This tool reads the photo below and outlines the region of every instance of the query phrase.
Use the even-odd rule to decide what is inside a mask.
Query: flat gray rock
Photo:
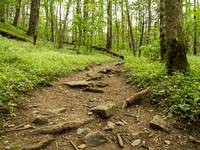
[[[66,108],[61,108],[57,109],[52,109],[54,110],[48,109],[47,111],[51,113],[54,113],[58,114],[66,112]]]
[[[99,105],[91,109],[90,111],[94,113],[95,114],[96,114],[100,117],[104,119],[107,118],[108,118],[115,114],[116,110],[116,108],[115,104],[108,103],[110,104],[100,105]]]
[[[67,85],[71,87],[80,87],[93,86],[93,82],[85,81],[72,81],[70,82],[64,83],[64,85]]]
[[[169,132],[169,130],[168,130],[166,121],[159,115],[155,115],[153,119],[150,121],[150,125],[152,128],[157,129],[163,131]]]
[[[85,143],[88,148],[99,146],[107,143],[108,141],[107,139],[102,132],[98,131],[94,132],[91,132],[88,134],[83,138],[83,142]]]

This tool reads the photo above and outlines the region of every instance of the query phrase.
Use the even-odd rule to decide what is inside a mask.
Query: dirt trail
[[[128,79],[124,77],[127,71],[120,62],[109,62],[88,67],[88,69],[71,75],[58,77],[53,80],[48,87],[44,87],[40,86],[28,94],[25,99],[24,107],[17,106],[17,110],[16,117],[8,122],[9,126],[0,133],[0,150],[16,148],[38,149],[51,150],[73,150],[80,146],[78,149],[97,150],[116,150],[120,149],[129,150],[135,149],[140,150],[146,149],[155,150],[163,150],[167,149],[172,150],[195,150],[200,149],[199,141],[196,141],[189,136],[186,132],[173,127],[173,120],[169,118],[165,118],[169,128],[169,133],[163,131],[152,129],[150,126],[150,122],[155,115],[161,114],[153,104],[152,106],[147,98],[141,98],[139,102],[126,109],[122,110],[123,101],[132,96],[140,90],[128,83]],[[109,103],[116,104],[116,111],[110,118],[102,119],[98,116],[90,112],[90,109],[101,104],[105,105]],[[72,81],[85,81],[90,80],[95,86],[95,91],[89,91],[91,87],[85,91],[79,87],[75,87],[73,88],[65,84]],[[100,145],[92,147],[91,143],[84,145],[85,137],[88,133],[92,133],[99,130],[101,134],[93,138],[97,143],[93,142],[92,144]],[[104,131],[108,121],[110,121],[113,128],[109,131]],[[49,127],[53,134],[43,133],[41,131],[47,130]],[[120,148],[119,142],[123,142]]]

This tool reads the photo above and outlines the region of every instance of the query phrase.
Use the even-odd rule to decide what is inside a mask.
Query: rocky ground
[[[66,76],[61,76],[56,78],[46,87],[39,86],[25,97],[25,103],[14,105],[16,112],[16,117],[8,121],[8,125],[3,128],[0,132],[0,150],[15,150],[19,149],[32,150],[36,149],[51,150],[106,150],[117,150],[119,149],[130,150],[134,149],[139,150],[163,150],[167,149],[172,150],[195,150],[200,149],[199,132],[189,132],[185,126],[180,125],[172,118],[167,117],[162,114],[161,109],[158,104],[152,105],[148,97],[148,91],[143,91],[134,87],[131,83],[125,76],[127,71],[120,62],[116,62],[103,63],[88,67],[85,71],[81,71],[77,73]],[[127,105],[124,105],[125,100]]]

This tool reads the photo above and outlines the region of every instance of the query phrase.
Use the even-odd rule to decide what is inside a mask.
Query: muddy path
[[[122,62],[116,62],[103,63],[88,67],[85,71],[80,72],[66,76],[61,76],[56,78],[46,87],[39,86],[25,97],[25,103],[16,107],[16,116],[12,120],[8,121],[9,125],[0,132],[0,150],[19,149],[69,150],[83,149],[88,150],[116,150],[120,149],[129,150],[135,149],[140,150],[146,149],[155,150],[163,150],[167,149],[172,150],[195,150],[200,149],[199,141],[183,129],[175,128],[173,119],[164,116],[158,108],[150,103],[148,97],[143,97],[137,102],[126,109],[122,109],[123,101],[141,91],[130,84],[128,80],[125,76],[128,71],[124,68]],[[161,127],[150,124],[155,115]],[[106,111],[102,114],[95,110],[99,106]],[[80,82],[73,82],[75,81],[82,81]]]

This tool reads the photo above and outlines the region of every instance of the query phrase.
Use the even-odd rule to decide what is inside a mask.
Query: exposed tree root
[[[66,131],[68,131],[79,128],[79,127],[84,125],[92,121],[92,119],[88,119],[90,120],[86,120],[81,122],[66,122],[55,125],[46,126],[38,129],[33,130],[34,133],[47,134],[60,134]]]
[[[11,32],[0,28],[0,34],[2,34],[4,36],[15,39],[19,40],[33,43],[33,41],[29,39],[24,37]]]
[[[95,48],[97,50],[104,51],[114,56],[118,57],[122,59],[124,59],[124,56],[118,54],[113,52],[106,48],[96,46],[92,46],[92,48]]]
[[[36,144],[29,146],[26,147],[21,150],[37,150],[43,148],[47,146],[55,140],[54,138],[50,138],[46,139]]]
[[[128,107],[130,105],[137,101],[141,96],[145,95],[148,91],[147,89],[145,90],[144,90],[135,94],[131,97],[127,98],[122,108],[124,109]]]

